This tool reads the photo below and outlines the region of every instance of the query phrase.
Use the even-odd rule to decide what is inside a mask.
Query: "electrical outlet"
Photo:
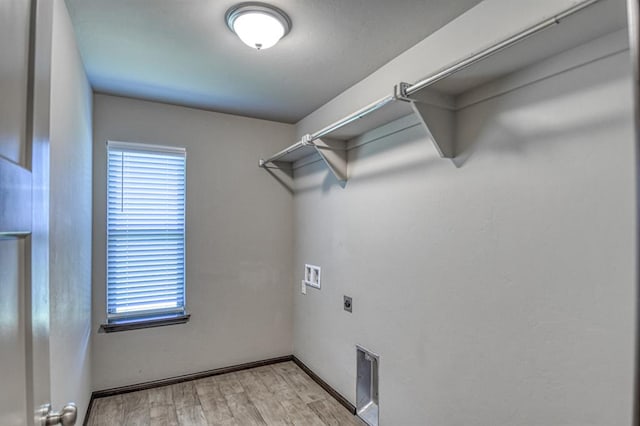
[[[344,310],[351,313],[352,311],[352,298],[348,296],[344,295],[346,296],[343,296],[343,306]]]
[[[301,292],[303,295],[306,294],[306,283],[303,279],[301,282]]]

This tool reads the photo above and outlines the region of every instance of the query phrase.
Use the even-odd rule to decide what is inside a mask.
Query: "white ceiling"
[[[292,31],[274,47],[264,51],[256,51],[244,45],[224,24],[225,11],[238,2],[231,0],[66,0],[77,35],[79,47],[92,85],[96,91],[172,103],[290,123],[296,122],[480,1],[479,0],[275,0],[270,3],[286,11],[293,21]]]

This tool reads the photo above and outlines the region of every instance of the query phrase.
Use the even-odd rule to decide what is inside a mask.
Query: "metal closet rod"
[[[431,85],[520,42],[527,38],[559,23],[564,19],[602,0],[587,0],[583,2],[573,6],[558,14],[526,29],[498,43],[468,57],[452,65],[448,66],[405,88],[401,96],[410,96]],[[365,116],[382,108],[388,104],[399,99],[398,95],[394,93],[386,96],[331,124],[311,134],[304,135],[301,140],[266,159],[261,159],[259,163],[260,167],[264,167],[268,163],[275,161],[294,151],[305,146],[313,145],[313,142]]]
[[[276,161],[284,156],[305,146],[313,145],[313,141],[317,140],[330,133],[381,108],[391,102],[395,101],[396,99],[395,95],[389,95],[364,107],[344,118],[314,133],[303,136],[301,140],[266,159],[261,159],[259,163],[259,167],[263,167],[268,163]]]

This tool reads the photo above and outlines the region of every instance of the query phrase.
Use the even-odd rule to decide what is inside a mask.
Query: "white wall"
[[[54,7],[51,67],[50,166],[50,352],[51,378],[51,401],[54,408],[59,409],[71,400],[77,403],[81,419],[86,410],[91,392],[90,332],[91,328],[91,261],[92,201],[91,173],[92,163],[92,93],[76,43],[75,36],[64,0],[54,0]]]
[[[455,163],[440,158],[422,128],[402,120],[363,137],[349,153],[349,181],[343,190],[319,161],[296,170],[295,243],[294,354],[342,394],[355,402],[355,343],[380,354],[380,412],[382,425],[631,425],[635,281],[635,211],[631,84],[627,53],[621,53],[466,108],[458,114],[458,133],[465,149]],[[303,263],[322,265],[322,289],[299,294]],[[353,315],[342,311],[342,294],[353,296]],[[317,114],[327,117],[342,107],[339,99],[334,110],[331,103]]]
[[[294,126],[260,120],[98,94],[94,98],[94,162],[93,327],[94,333],[105,319],[105,231],[106,141],[112,140],[183,146],[187,148],[187,193],[186,278],[187,310],[192,316],[188,324],[106,334],[93,334],[93,385],[96,390],[185,374],[288,354],[292,353],[292,294],[291,289],[293,196],[258,166],[259,156],[277,151],[290,144],[294,136]]]

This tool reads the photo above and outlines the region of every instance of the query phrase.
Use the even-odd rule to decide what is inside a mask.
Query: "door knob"
[[[74,426],[76,422],[77,416],[77,407],[75,403],[70,403],[65,405],[62,410],[58,412],[52,411],[49,412],[46,417],[45,425],[48,426],[60,425],[65,426]]]

